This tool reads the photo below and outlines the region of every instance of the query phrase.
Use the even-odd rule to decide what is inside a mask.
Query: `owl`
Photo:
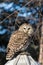
[[[26,51],[24,50],[28,47],[29,43],[28,44],[29,39],[32,35],[34,31],[31,25],[26,23],[25,23],[21,25],[17,31],[13,32],[13,33],[10,38],[9,42],[7,46],[7,49],[6,60],[10,60],[14,57],[15,53],[19,52],[20,51]]]

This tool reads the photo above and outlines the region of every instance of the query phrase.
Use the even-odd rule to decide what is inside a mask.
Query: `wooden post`
[[[31,56],[23,55],[18,55],[17,57],[7,62],[5,65],[41,65],[39,63],[34,60]]]
[[[41,64],[42,65],[43,65],[43,19],[42,22],[41,30],[41,34],[40,45],[40,52],[39,57],[39,61]]]

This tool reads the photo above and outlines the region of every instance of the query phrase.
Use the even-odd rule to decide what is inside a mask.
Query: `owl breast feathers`
[[[8,60],[12,59],[16,52],[23,51],[26,49],[29,44],[30,43],[27,43],[29,39],[29,36],[30,38],[33,32],[33,29],[31,25],[24,23],[26,24],[21,25],[19,29],[11,35],[7,48],[7,51],[6,60]]]

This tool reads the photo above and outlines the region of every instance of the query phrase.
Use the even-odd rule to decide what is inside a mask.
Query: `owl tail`
[[[6,60],[11,60],[13,58],[14,54],[14,52],[10,50],[9,51],[6,56]]]

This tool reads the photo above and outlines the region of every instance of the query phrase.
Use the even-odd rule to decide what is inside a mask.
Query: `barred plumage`
[[[33,29],[31,25],[29,24],[24,23],[24,24],[20,26],[20,27],[17,31],[12,34],[7,47],[7,51],[6,60],[8,60],[12,59],[16,52],[23,51],[26,49],[29,44],[28,42],[29,38],[29,36],[30,38],[33,33]]]

